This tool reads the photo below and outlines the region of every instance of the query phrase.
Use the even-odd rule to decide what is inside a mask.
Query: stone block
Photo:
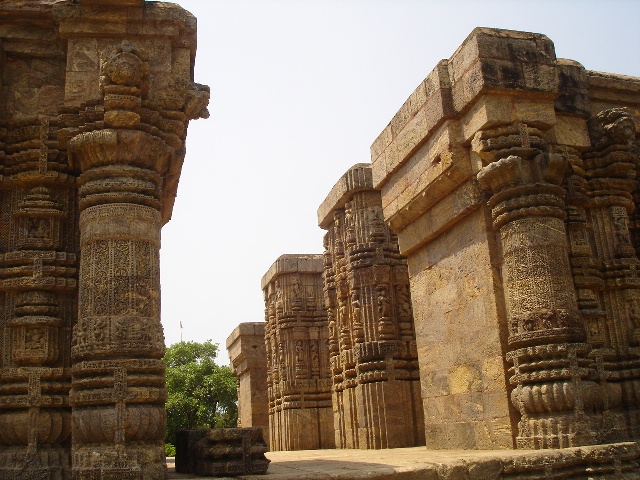
[[[580,150],[590,147],[590,140],[585,119],[577,116],[569,115],[556,115],[556,123],[553,129],[555,140],[558,144]]]
[[[464,364],[466,365],[458,365],[452,368],[449,373],[449,378],[450,392],[452,395],[459,394],[464,394],[474,392],[480,392],[482,389],[482,384],[481,373],[478,367],[475,365]]]
[[[460,120],[464,141],[470,141],[477,131],[511,123],[524,123],[541,127],[547,129],[556,123],[554,106],[551,99],[539,99],[515,97],[511,95],[490,94],[482,96],[475,102],[467,113],[462,116]]]
[[[231,476],[266,473],[270,462],[264,455],[268,451],[259,428],[225,428],[219,429],[182,430],[176,433],[176,455],[175,464],[176,472],[204,476]]]
[[[590,116],[589,83],[589,77],[587,72],[581,64],[572,60],[558,59],[557,63],[558,83],[558,95],[555,100],[554,105],[557,112],[561,113],[565,113],[573,115]]]
[[[97,72],[99,69],[99,59],[98,40],[95,38],[69,38],[68,43],[67,71],[74,72]]]
[[[455,146],[460,140],[459,124],[445,122],[431,138],[401,166],[393,177],[382,188],[384,214],[390,223],[393,230],[398,232],[471,176],[472,172],[472,165],[467,151]]]

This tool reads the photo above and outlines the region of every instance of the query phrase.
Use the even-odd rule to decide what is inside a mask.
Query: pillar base
[[[116,448],[112,445],[87,445],[73,450],[73,480],[166,480],[166,461],[163,443],[158,445],[138,446],[127,445],[126,450]]]
[[[68,451],[61,446],[55,446],[39,447],[37,451],[31,451],[27,445],[18,447],[1,447],[0,456],[0,479],[23,480],[71,480],[71,466]]]

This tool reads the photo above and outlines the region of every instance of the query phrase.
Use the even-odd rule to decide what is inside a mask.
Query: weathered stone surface
[[[262,288],[265,300],[266,330],[265,334],[269,404],[269,437],[271,450],[298,450],[335,447],[332,411],[328,345],[329,337],[327,314],[323,301],[322,278],[322,255],[281,255],[262,278]]]
[[[325,237],[324,268],[324,293],[329,319],[329,347],[333,385],[332,390],[336,444],[339,448],[389,448],[424,445],[423,417],[420,402],[418,366],[406,260],[398,254],[397,239],[383,223],[380,194],[372,186],[371,167],[367,164],[356,164],[342,176],[318,210],[319,225],[328,231]]]
[[[268,450],[262,436],[261,428],[224,428],[215,429],[181,430],[176,433],[176,451],[175,464],[176,472],[183,473],[193,473],[200,476],[234,476],[248,474],[266,474],[270,461],[264,455]]]
[[[434,448],[510,448],[557,448],[638,439],[638,367],[640,363],[637,267],[640,248],[637,169],[640,79],[588,71],[576,62],[555,58],[553,44],[544,35],[476,28],[448,61],[448,81],[439,81],[452,91],[453,112],[444,113],[426,129],[418,119],[420,109],[404,106],[372,146],[373,178],[381,192],[385,219],[399,237],[400,250],[408,257],[425,415],[427,446]],[[422,84],[407,102],[429,103]],[[597,454],[603,463],[612,461],[605,447]],[[525,466],[534,478],[537,465]],[[516,471],[505,467],[506,479]]]
[[[265,322],[257,322],[253,323],[241,323],[227,339],[226,346],[231,363],[232,370],[237,377],[238,385],[238,427],[258,427],[262,429],[262,434],[265,442],[269,447],[269,401],[267,391],[267,369],[265,339]]]
[[[206,114],[207,90],[193,84],[181,50],[195,50],[195,19],[177,6],[126,0],[67,2],[9,0],[2,3],[0,37],[0,161],[3,171],[0,224],[0,344],[0,478],[86,479],[160,479],[165,477],[164,448],[164,344],[159,315],[159,264],[160,228],[170,217],[182,160],[188,120]],[[166,86],[157,84],[161,75]]]
[[[636,443],[620,443],[607,445],[588,446],[549,450],[429,450],[421,447],[375,450],[358,450],[340,449],[299,452],[269,452],[270,461],[268,478],[274,480],[314,480],[334,478],[347,479],[394,480],[449,480],[453,479],[474,480],[544,480],[560,478],[574,480],[637,480],[640,451]],[[256,475],[246,479],[259,480]]]

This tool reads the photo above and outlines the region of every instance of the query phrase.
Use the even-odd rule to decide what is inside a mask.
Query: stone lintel
[[[591,115],[595,115],[599,111],[609,108],[620,107],[626,107],[631,111],[636,123],[640,123],[640,77],[631,76],[593,71],[587,71],[589,90],[589,94],[591,101]]]
[[[28,0],[30,1],[12,2],[3,2],[2,8],[0,10],[0,25],[6,24],[5,22],[11,21],[11,22],[22,19],[37,20],[38,18],[45,19],[50,19],[52,6],[60,0]]]
[[[373,190],[373,182],[372,177],[371,164],[365,163],[360,163],[353,166],[339,179],[318,209],[318,218],[319,226],[324,229],[328,229],[333,219],[333,212],[337,209],[343,208],[355,192],[365,190]]]
[[[263,290],[272,282],[276,280],[281,275],[291,273],[322,273],[323,269],[323,256],[320,254],[283,254],[276,260],[262,278],[261,282],[261,286]]]

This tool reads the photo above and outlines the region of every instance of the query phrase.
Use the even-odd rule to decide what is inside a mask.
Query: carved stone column
[[[71,377],[69,348],[70,344],[70,330],[75,314],[75,299],[77,264],[74,235],[73,177],[55,161],[58,152],[51,148],[49,120],[45,119],[11,129],[6,138],[10,154],[3,160],[15,166],[0,195],[3,222],[0,259],[0,291],[3,311],[0,315],[0,390],[2,397],[0,404],[0,478],[36,477],[48,480],[61,480],[71,478],[69,448],[71,428],[71,411],[68,397]],[[38,150],[24,147],[38,145]]]
[[[161,218],[161,193],[163,178],[172,150],[159,136],[135,128],[140,126],[141,87],[144,81],[145,65],[140,53],[125,45],[103,52],[103,69],[105,104],[104,129],[76,135],[70,142],[70,156],[83,173],[79,178],[81,253],[79,288],[79,319],[74,329],[72,398],[73,442],[72,450],[74,479],[97,478],[164,479],[166,470],[163,448],[166,422],[163,354],[164,341],[160,317],[159,257]]]
[[[341,448],[394,448],[424,445],[425,441],[420,393],[417,352],[406,259],[399,254],[397,239],[384,223],[380,193],[373,189],[370,165],[357,163],[340,178],[318,210],[319,225],[328,230],[325,240],[324,287],[326,304],[329,308],[331,365],[333,376],[332,392],[337,445]]]
[[[262,287],[265,299],[267,320],[265,335],[268,369],[269,419],[270,450],[303,450],[335,447],[331,402],[331,380],[329,374],[329,364],[327,316],[322,297],[322,259],[320,255],[281,255],[262,278]]]
[[[567,167],[565,156],[546,153],[542,132],[521,124],[478,133],[474,140],[474,149],[487,160],[493,160],[477,174],[481,188],[492,193],[489,204],[492,211],[493,225],[500,233],[503,258],[502,272],[509,329],[507,360],[513,363],[512,402],[521,414],[516,442],[519,448],[557,448],[597,443],[593,412],[602,403],[590,360],[586,358],[590,350],[579,312],[568,254],[568,245],[564,221],[565,212],[564,189],[560,187]]]
[[[603,368],[611,385],[619,389],[627,432],[619,436],[616,440],[624,439],[626,435],[637,439],[640,435],[640,275],[640,261],[636,253],[638,245],[633,246],[630,223],[636,207],[633,196],[637,189],[637,168],[640,158],[640,151],[636,137],[636,126],[631,113],[628,109],[613,108],[597,113],[588,122],[592,148],[583,155],[588,182],[589,213],[594,232],[596,254],[601,263],[604,285],[602,291],[603,306],[606,312],[606,321],[600,333],[602,340],[594,355]]]

